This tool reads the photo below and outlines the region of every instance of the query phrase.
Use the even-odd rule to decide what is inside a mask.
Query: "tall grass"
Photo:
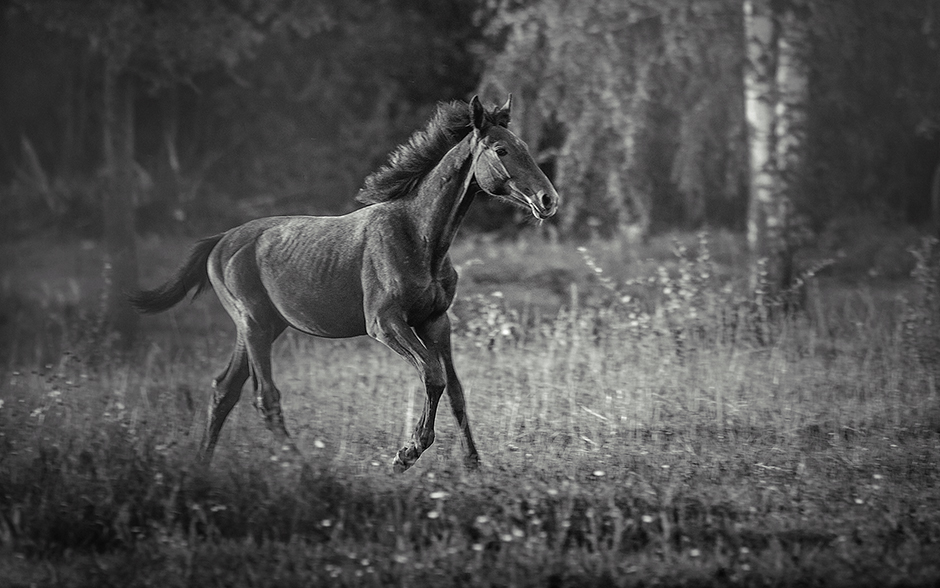
[[[579,252],[561,245],[487,245],[458,251],[466,285],[455,311],[455,352],[484,466],[478,474],[461,470],[459,437],[443,403],[436,442],[405,476],[389,474],[391,457],[413,428],[423,395],[415,372],[392,352],[369,340],[326,341],[289,333],[275,346],[275,369],[289,428],[307,457],[300,465],[276,446],[249,402],[241,402],[228,421],[211,469],[193,463],[210,380],[223,365],[231,343],[226,319],[207,300],[153,319],[147,341],[130,357],[92,362],[79,323],[63,317],[52,342],[39,337],[5,369],[0,400],[0,579],[11,583],[148,585],[459,585],[472,586],[690,584],[921,584],[940,579],[933,552],[940,537],[940,500],[937,495],[940,418],[930,347],[936,322],[936,260],[926,244],[904,302],[871,289],[848,289],[814,279],[803,311],[789,311],[743,286],[722,245],[701,237],[626,256],[621,247],[593,246]],[[536,283],[538,300],[525,296],[517,276]],[[70,351],[48,362],[47,346]]]

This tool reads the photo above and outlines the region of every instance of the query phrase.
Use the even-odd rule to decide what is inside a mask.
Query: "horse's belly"
[[[335,338],[353,337],[367,334],[361,294],[348,290],[337,292],[321,290],[286,296],[271,296],[278,311],[291,326],[306,333],[322,337]]]

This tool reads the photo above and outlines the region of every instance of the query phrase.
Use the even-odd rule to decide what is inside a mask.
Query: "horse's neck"
[[[429,246],[433,265],[438,266],[446,255],[474,195],[467,192],[472,178],[472,152],[469,136],[449,151],[428,175],[419,184],[416,196],[411,203],[414,208],[414,216],[421,239]]]

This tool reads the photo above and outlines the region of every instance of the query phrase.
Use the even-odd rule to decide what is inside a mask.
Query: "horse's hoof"
[[[420,455],[415,448],[409,446],[405,446],[397,452],[396,456],[393,461],[393,468],[396,473],[402,473],[411,467],[417,460]]]
[[[393,461],[392,465],[394,473],[399,474],[404,472],[410,468],[412,464],[407,464],[400,459],[400,457],[396,456]]]
[[[479,470],[481,465],[480,460],[478,455],[473,455],[465,457],[464,464],[465,468],[469,471],[475,471]]]

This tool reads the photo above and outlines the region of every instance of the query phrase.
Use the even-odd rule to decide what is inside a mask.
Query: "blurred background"
[[[109,147],[129,133],[133,171],[129,185],[138,231],[200,233],[227,228],[248,218],[274,213],[348,213],[364,177],[382,163],[390,150],[423,124],[437,100],[467,99],[476,92],[492,103],[514,93],[514,126],[555,181],[566,202],[555,222],[563,235],[613,234],[628,226],[641,233],[706,225],[745,230],[748,193],[745,105],[746,44],[742,0],[598,0],[587,2],[520,0],[118,1],[3,0],[0,4],[0,180],[5,240],[48,227],[95,237],[103,232],[102,201],[107,188]],[[927,223],[932,215],[931,188],[940,160],[940,9],[934,0],[789,2],[803,12],[808,89],[804,100],[807,162],[795,208],[816,231],[836,217],[868,211],[905,223]],[[490,230],[513,225],[513,211],[490,203],[470,219],[475,228]]]
[[[795,249],[820,238],[838,250],[848,237],[887,238],[884,227],[907,236],[938,230],[940,215],[940,9],[935,0],[590,0],[263,0],[0,0],[0,238],[9,242],[42,235],[103,241],[116,293],[137,284],[135,238],[145,235],[192,237],[223,230],[252,218],[275,214],[341,214],[356,208],[354,197],[365,176],[383,163],[389,151],[423,125],[438,101],[480,96],[492,104],[513,93],[513,130],[523,138],[564,199],[559,215],[537,230],[555,240],[622,239],[638,243],[663,232],[711,227],[744,235],[752,253],[769,260],[771,283],[788,286]],[[512,238],[525,228],[524,213],[483,198],[466,221],[466,230]]]

